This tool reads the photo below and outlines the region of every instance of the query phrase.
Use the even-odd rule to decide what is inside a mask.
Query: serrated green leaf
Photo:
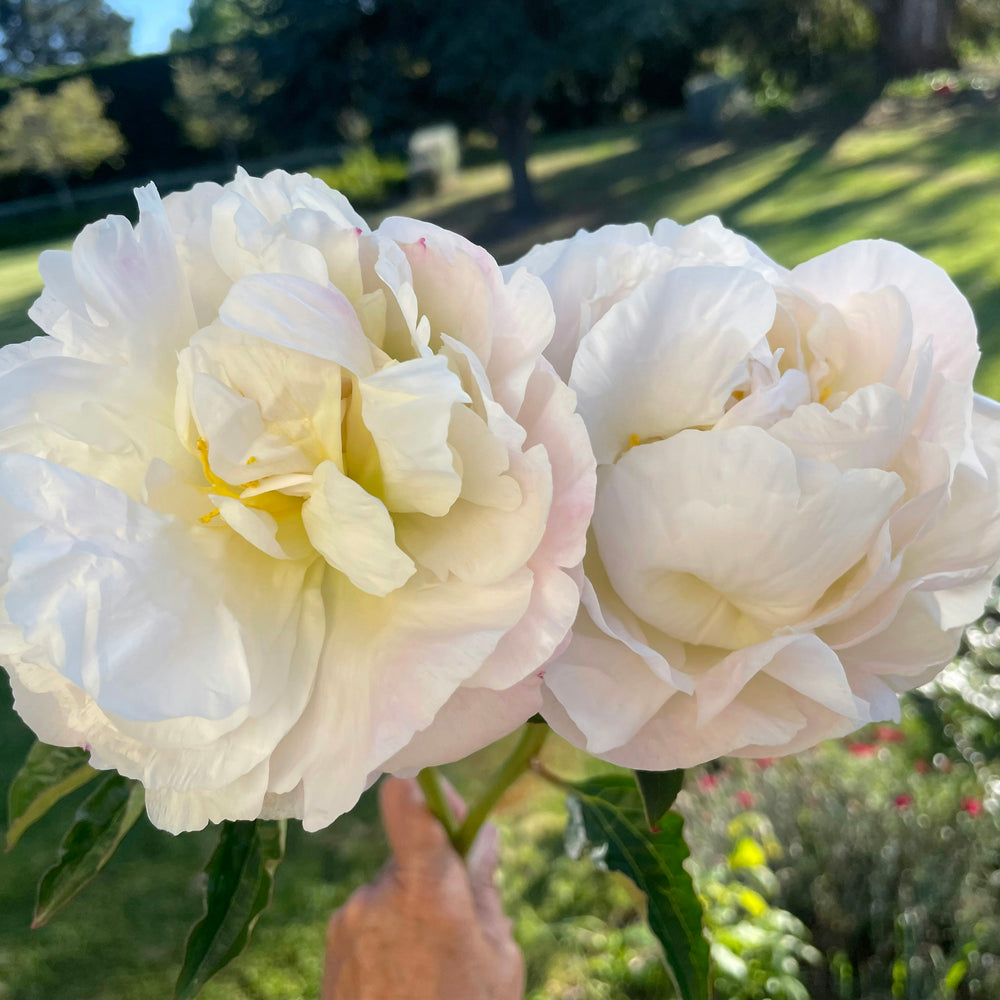
[[[567,833],[567,845],[591,845],[593,854],[609,868],[627,875],[647,896],[647,915],[650,928],[662,945],[666,962],[681,1000],[709,1000],[709,945],[702,932],[702,909],[690,876],[683,868],[683,861],[690,855],[682,837],[683,819],[679,814],[667,812],[661,819],[659,832],[653,833],[647,826],[642,802],[635,781],[628,775],[615,774],[602,776],[572,785],[569,799],[571,820]]]
[[[176,1000],[191,1000],[208,980],[242,952],[248,942],[255,923],[270,901],[273,888],[275,871],[284,854],[286,822],[243,821],[223,823],[219,842],[205,870],[208,877],[205,914],[193,928],[187,940],[185,959],[175,989]]]
[[[95,777],[99,773],[88,765],[89,754],[80,748],[53,747],[37,741],[31,748],[24,763],[11,784],[8,795],[8,827],[6,835],[6,850],[11,850],[26,830],[60,800]]]
[[[651,830],[656,830],[662,818],[672,806],[682,787],[684,776],[683,768],[669,771],[659,772],[636,770],[634,773],[642,801],[647,824]]]
[[[144,806],[144,793],[140,784],[113,772],[105,775],[77,811],[72,825],[62,840],[55,865],[44,874],[40,882],[32,928],[41,926],[66,905],[92,880],[111,858],[124,837],[142,813]]]

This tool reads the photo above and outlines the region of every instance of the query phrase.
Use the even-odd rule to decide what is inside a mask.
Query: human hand
[[[393,855],[375,882],[358,889],[332,917],[328,928],[326,964],[322,1000],[522,1000],[525,964],[502,909],[494,879],[497,863],[497,828],[484,825],[465,862],[455,853],[441,824],[429,813],[416,781],[388,778],[380,786],[380,801],[383,820]],[[466,811],[460,797],[448,788],[452,812],[460,819]]]

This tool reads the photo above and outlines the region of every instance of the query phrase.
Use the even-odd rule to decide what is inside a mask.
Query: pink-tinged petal
[[[910,305],[915,348],[928,340],[933,343],[935,368],[952,381],[970,382],[979,358],[975,321],[969,304],[942,269],[930,261],[897,244],[880,240],[868,240],[849,243],[810,260],[793,269],[789,280],[795,286],[808,290],[820,300],[838,307],[849,307],[854,296],[893,287],[900,291]]]
[[[627,743],[677,691],[653,672],[643,658],[596,627],[585,609],[581,609],[568,646],[545,672],[545,685],[585,738],[584,747],[591,753],[600,754]]]
[[[575,411],[576,397],[554,374],[539,369],[529,380],[518,422],[527,430],[526,449],[541,444],[545,446],[552,470],[553,498],[545,533],[537,554],[563,567],[574,566],[582,560],[586,544],[586,532],[593,512],[596,488],[596,464],[583,420]]]
[[[399,244],[408,261],[414,290],[421,314],[429,321],[432,338],[444,333],[465,344],[476,353],[484,365],[488,365],[493,348],[493,333],[496,322],[493,300],[501,283],[499,268],[488,253],[462,237],[431,224],[408,218],[390,217],[381,224],[378,231],[380,237],[390,239]]]
[[[539,711],[542,703],[540,678],[533,675],[513,687],[500,691],[475,687],[460,687],[438,712],[430,726],[415,735],[401,751],[383,765],[384,772],[403,777],[413,776],[421,769],[457,761],[511,733]]]
[[[469,682],[478,687],[502,690],[533,674],[559,650],[574,622],[580,602],[580,583],[571,574],[543,562],[537,564],[533,561],[528,565],[534,574],[530,602],[523,616],[502,638]]]

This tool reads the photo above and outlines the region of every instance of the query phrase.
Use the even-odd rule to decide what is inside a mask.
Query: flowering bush
[[[814,944],[823,952],[824,962],[802,965],[802,979],[812,996],[854,1000],[878,998],[993,997],[1000,991],[1000,886],[996,822],[981,806],[982,792],[970,764],[950,765],[944,757],[928,771],[915,770],[913,752],[921,752],[928,735],[914,720],[907,721],[908,742],[879,742],[876,754],[857,758],[844,744],[832,743],[764,770],[752,762],[732,762],[713,792],[687,792],[681,797],[698,866],[711,867],[730,855],[734,828],[748,830],[765,847],[768,866],[776,874],[774,903],[792,913],[810,929]],[[734,796],[741,790],[753,793],[754,810],[744,811]]]
[[[570,393],[540,356],[552,332],[552,309],[542,283],[526,274],[506,285],[491,256],[457,236],[411,219],[390,219],[372,233],[342,196],[314,178],[275,173],[159,198],[152,186],[139,191],[139,224],[113,217],[84,229],[70,252],[47,252],[39,264],[47,287],[30,314],[49,335],[0,351],[0,656],[11,677],[18,712],[46,743],[87,748],[92,766],[141,780],[152,822],[174,832],[224,820],[296,816],[311,830],[332,822],[383,770],[405,771],[463,756],[516,727],[539,708],[537,671],[560,644],[575,616],[580,590],[575,578],[593,495],[593,460]]]
[[[544,716],[558,733],[608,761],[651,770],[689,766],[726,754],[746,756],[791,753],[878,719],[898,717],[897,693],[927,681],[954,655],[964,625],[980,613],[1000,558],[1000,487],[996,404],[973,396],[971,381],[979,355],[973,318],[967,303],[940,268],[897,245],[876,241],[848,244],[788,271],[711,218],[683,227],[664,219],[651,233],[642,225],[613,226],[534,249],[506,273],[538,273],[552,292],[558,324],[547,356],[576,392],[598,461],[598,494],[586,560],[583,606],[568,647],[546,674]]]

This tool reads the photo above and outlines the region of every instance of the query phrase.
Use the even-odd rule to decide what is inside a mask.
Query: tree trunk
[[[520,102],[500,110],[495,127],[502,153],[507,161],[511,176],[513,205],[512,214],[518,219],[529,221],[539,217],[539,207],[527,166],[529,147],[528,121],[531,109],[527,102]]]
[[[888,72],[893,76],[908,76],[924,71],[957,66],[957,61],[950,42],[950,31],[955,12],[956,0],[879,0],[868,4],[878,19],[881,48]]]

